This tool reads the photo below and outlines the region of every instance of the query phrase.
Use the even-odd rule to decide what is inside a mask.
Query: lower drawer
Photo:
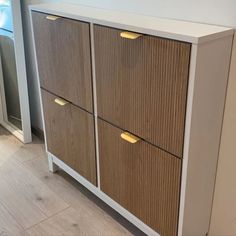
[[[62,104],[64,103],[58,104],[54,101],[57,97],[42,89],[41,89],[45,124],[47,144],[48,151],[56,156],[96,186],[96,171],[95,148],[94,125],[94,120],[93,116],[89,113],[75,106],[70,103]]]
[[[98,121],[99,145],[100,170],[101,190],[156,231],[163,236],[172,236],[177,235],[179,204],[180,186],[181,172],[181,160],[141,140],[134,144],[128,142],[120,137],[123,131],[101,120]]]

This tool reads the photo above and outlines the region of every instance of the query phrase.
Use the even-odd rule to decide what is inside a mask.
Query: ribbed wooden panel
[[[103,121],[98,120],[99,142],[101,190],[144,222],[163,236],[175,236],[177,233],[178,213],[180,189],[181,159],[175,157],[143,141],[133,144],[127,142],[120,138],[121,130]]]
[[[46,130],[47,146],[49,151],[60,159],[83,176],[92,183],[96,186],[96,171],[95,148],[94,125],[94,120],[93,116],[89,113],[71,104],[70,103],[64,106],[60,106],[53,101],[57,97],[42,89],[41,91],[42,95],[43,106]]]
[[[94,25],[95,51],[96,76],[97,84],[98,115],[104,119],[143,138],[148,141],[182,158],[185,117],[190,52],[190,44],[146,35],[134,40],[125,39],[120,37],[120,30]]]
[[[47,14],[32,12],[36,50],[41,88],[42,87],[91,112],[93,111],[92,96],[91,67],[89,27],[88,23],[67,19],[61,17],[54,21],[46,19]]]

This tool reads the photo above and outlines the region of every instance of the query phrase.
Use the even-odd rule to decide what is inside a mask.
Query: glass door
[[[25,65],[24,48],[22,30],[20,1],[0,0],[0,95],[1,101],[0,114],[1,124],[20,139],[22,141],[26,143],[31,141],[31,134],[29,112],[28,96]]]

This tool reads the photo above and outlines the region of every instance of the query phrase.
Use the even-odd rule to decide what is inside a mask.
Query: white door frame
[[[7,115],[5,96],[4,88],[3,83],[2,66],[0,62],[0,120],[0,124],[10,131],[13,134],[24,143],[28,143],[32,141],[31,128],[30,116],[29,105],[28,91],[26,71],[25,56],[23,36],[22,22],[21,13],[21,6],[20,1],[11,0],[11,4],[13,23],[14,45],[16,64],[17,78],[19,94],[20,106],[21,114],[22,130],[21,130],[8,122]]]

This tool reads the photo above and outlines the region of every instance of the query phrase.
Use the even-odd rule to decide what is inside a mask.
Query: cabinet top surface
[[[29,10],[39,11],[44,13],[51,14],[59,15],[63,17],[67,17],[73,19],[80,20],[97,24],[143,33],[161,37],[173,39],[187,42],[195,44],[199,44],[219,38],[225,37],[234,34],[234,30],[231,28],[225,27],[191,22],[161,18],[135,14],[120,11],[108,10],[97,8],[73,4],[53,3],[49,3],[47,4],[31,5]]]

